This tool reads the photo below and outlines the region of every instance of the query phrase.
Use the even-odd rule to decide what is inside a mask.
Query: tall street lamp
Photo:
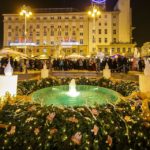
[[[24,16],[24,40],[25,50],[25,54],[27,54],[27,46],[26,48],[27,44],[26,46],[27,40],[27,18],[28,18],[32,15],[31,8],[29,6],[23,5],[20,12],[20,16]],[[27,73],[27,60],[26,62],[26,67],[25,65],[26,69],[25,67],[25,73]]]
[[[95,49],[95,45],[96,39],[95,41],[96,36],[95,38],[96,30],[95,28],[96,24],[95,26],[96,17],[100,16],[101,14],[100,9],[99,11],[99,7],[94,4],[92,4],[92,5],[89,11],[88,10],[88,14],[91,18],[92,16],[93,22],[92,35],[92,45],[93,43],[92,51],[96,50]]]

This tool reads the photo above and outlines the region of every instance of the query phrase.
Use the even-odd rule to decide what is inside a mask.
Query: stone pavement
[[[102,77],[102,72],[98,73],[98,75],[95,71],[79,70],[72,70],[70,71],[53,71],[51,72],[51,76],[53,76],[57,78],[77,78],[82,77],[93,78],[97,78],[97,79]],[[138,82],[139,75],[144,73],[142,73],[135,71],[131,71],[126,74],[124,73],[112,73],[112,79],[121,80],[129,80]],[[21,80],[27,80],[36,79],[40,79],[40,71],[28,71],[28,74],[23,73],[19,72],[15,72],[14,74],[18,74],[18,79]]]

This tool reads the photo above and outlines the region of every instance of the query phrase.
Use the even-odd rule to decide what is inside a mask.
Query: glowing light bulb
[[[93,13],[90,11],[87,13],[90,15]]]

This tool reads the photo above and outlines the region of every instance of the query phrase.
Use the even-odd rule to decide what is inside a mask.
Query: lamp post
[[[26,45],[27,41],[27,18],[29,18],[32,14],[31,10],[29,6],[23,5],[20,12],[20,16],[24,16],[24,40],[25,50],[25,54],[27,54],[27,49]],[[26,60],[25,73],[27,73],[27,62]]]
[[[93,22],[92,35],[92,42],[94,45],[93,44],[94,47],[92,47],[92,51],[95,50],[95,41],[96,42],[95,38],[96,30],[95,28],[96,24],[95,26],[96,17],[98,17],[101,13],[99,9],[96,5],[92,3],[92,5],[89,11],[88,10],[88,14],[91,18],[92,16]]]

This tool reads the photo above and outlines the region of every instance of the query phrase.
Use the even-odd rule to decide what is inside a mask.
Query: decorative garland
[[[130,101],[128,102],[121,102],[115,106],[111,104],[104,106],[95,106],[95,108],[87,107],[88,106],[80,107],[76,107],[72,108],[70,107],[60,108],[52,106],[44,107],[39,104],[25,103],[24,104],[16,102],[15,104],[7,103],[0,112],[0,135],[1,139],[0,141],[1,149],[20,149],[24,150],[29,149],[43,150],[56,149],[61,150],[62,148],[67,150],[74,149],[88,149],[92,149],[96,150],[101,149],[114,149],[119,150],[123,148],[126,149],[141,150],[150,148],[149,134],[150,136],[150,121],[142,119],[141,115],[142,110],[141,103]]]
[[[150,132],[150,122],[149,99],[140,93],[136,93],[133,91],[138,91],[138,84],[131,82],[116,82],[103,78],[98,81],[94,80],[90,80],[87,78],[80,78],[76,80],[76,84],[96,85],[109,88],[117,91],[126,96],[127,101],[122,101],[116,105],[110,104],[102,106],[89,107],[85,106],[77,107],[65,107],[41,106],[40,104],[28,102],[24,102],[22,98],[11,98],[8,94],[3,100],[3,104],[1,104],[0,117],[0,143],[1,149],[30,150],[34,149],[39,150],[45,150],[54,149],[61,150],[62,148],[67,150],[74,149],[84,150],[114,149],[118,150],[125,149],[141,150],[150,148],[150,142],[149,138]],[[26,82],[19,82],[18,87],[18,95],[28,95],[34,91],[43,88],[51,86],[70,83],[70,78],[57,80],[49,78],[42,80],[34,80]],[[134,93],[131,96],[130,93]]]

